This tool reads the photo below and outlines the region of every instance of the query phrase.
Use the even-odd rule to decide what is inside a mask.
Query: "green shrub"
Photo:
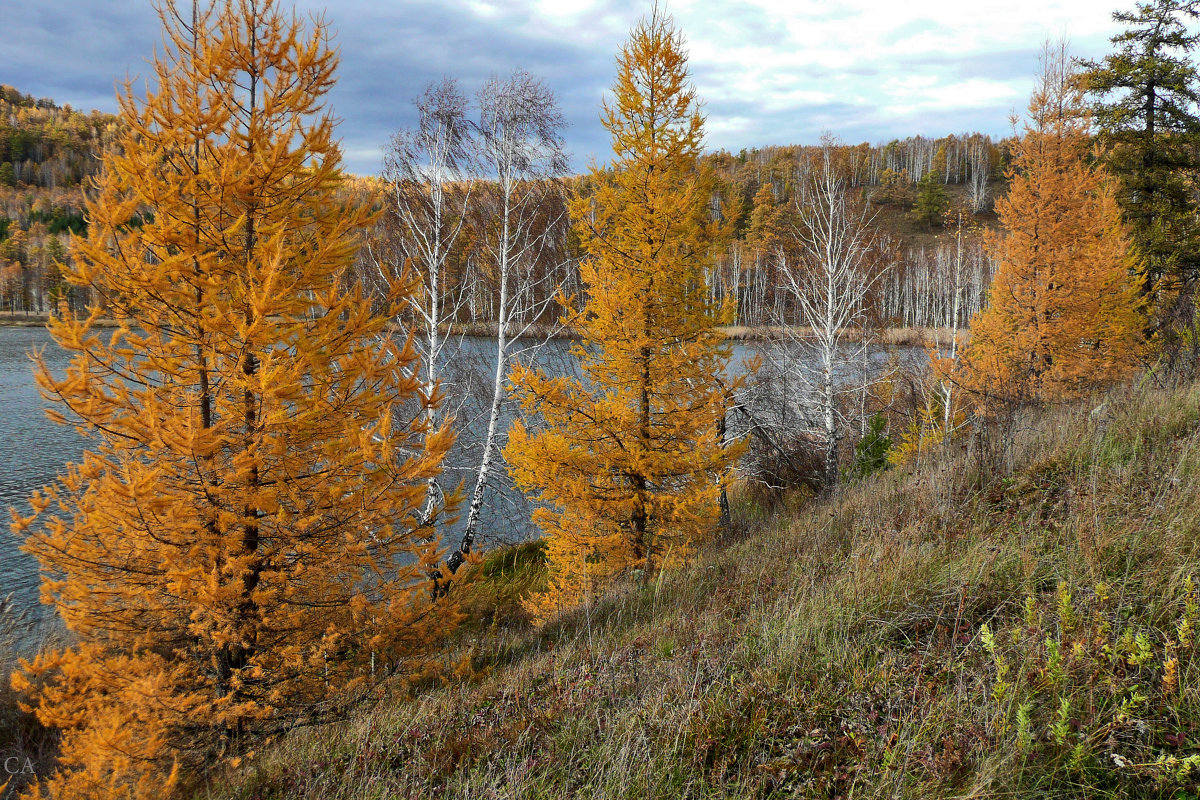
[[[882,413],[877,413],[870,418],[866,435],[857,443],[854,453],[854,462],[851,472],[851,478],[863,478],[886,469],[888,465],[888,455],[892,448],[892,439],[884,432],[889,421]]]

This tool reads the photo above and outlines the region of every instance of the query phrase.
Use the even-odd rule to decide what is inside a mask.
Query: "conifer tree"
[[[747,235],[747,240],[757,260],[768,256],[777,246],[781,237],[783,211],[777,205],[771,183],[762,183],[753,200]]]
[[[1154,0],[1136,3],[1134,11],[1113,13],[1113,19],[1126,28],[1111,39],[1117,49],[1100,63],[1084,62],[1086,88],[1096,97],[1095,117],[1107,169],[1119,180],[1117,199],[1129,228],[1143,295],[1156,297],[1161,301],[1200,279],[1200,223],[1194,185],[1200,174],[1200,74],[1190,57],[1200,36],[1188,30],[1187,23],[1200,17],[1200,0]]]
[[[238,0],[182,10],[169,0],[161,8],[168,48],[154,63],[156,83],[141,100],[128,91],[120,100],[127,133],[104,159],[85,239],[75,239],[67,280],[93,290],[120,326],[110,332],[98,328],[99,305],[84,319],[61,312],[50,324],[56,342],[75,354],[65,376],[39,367],[38,382],[59,408],[51,415],[90,436],[91,448],[52,486],[34,496],[26,547],[42,564],[44,601],[54,604],[73,637],[70,647],[41,656],[15,677],[43,723],[63,730],[61,769],[46,788],[53,797],[162,797],[178,773],[220,752],[232,752],[246,735],[282,729],[338,707],[350,690],[405,663],[410,651],[429,640],[434,625],[423,575],[439,554],[420,523],[425,481],[436,474],[450,438],[446,430],[428,431],[424,410],[438,398],[419,381],[411,339],[397,344],[346,277],[367,212],[343,200],[339,150],[324,103],[337,61],[321,21],[310,32],[268,0]],[[392,300],[400,303],[410,285],[397,282]]]
[[[914,220],[929,227],[942,223],[943,217],[950,205],[950,200],[940,173],[936,170],[931,170],[925,174],[918,183],[918,191],[912,214]]]
[[[604,105],[603,123],[612,135],[615,158],[611,171],[593,167],[594,195],[577,197],[570,210],[586,256],[580,268],[587,302],[573,320],[582,341],[572,349],[584,377],[549,377],[539,369],[517,368],[510,375],[527,420],[514,426],[505,452],[516,484],[546,505],[534,514],[548,541],[551,588],[531,605],[540,616],[580,602],[618,573],[639,569],[644,580],[667,563],[676,561],[712,532],[718,520],[720,490],[738,448],[724,444],[718,426],[724,416],[721,380],[729,355],[716,324],[733,310],[713,307],[704,284],[706,205],[710,194],[695,167],[704,128],[693,85],[689,84],[683,38],[670,19],[657,12],[634,29],[619,55],[613,103]],[[540,414],[542,428],[528,420]]]
[[[1008,172],[1009,193],[996,204],[1001,230],[987,240],[987,247],[998,265],[989,294],[989,305],[971,321],[971,340],[963,359],[969,387],[980,395],[1008,400],[1054,400],[1078,396],[1130,373],[1140,355],[1139,319],[1135,311],[1136,293],[1129,275],[1129,245],[1110,178],[1088,161],[1089,125],[1078,78],[1071,70],[1062,46],[1046,51],[1043,74],[1029,104],[1030,118]]]

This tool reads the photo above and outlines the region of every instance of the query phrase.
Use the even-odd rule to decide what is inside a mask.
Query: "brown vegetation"
[[[757,534],[705,551],[693,565],[645,586],[627,585],[539,630],[502,630],[469,644],[471,676],[416,695],[401,690],[350,722],[292,734],[193,796],[231,798],[479,797],[742,798],[773,796],[847,796],[917,798],[1022,796],[1164,798],[1197,788],[1195,727],[1200,721],[1200,669],[1194,633],[1200,552],[1190,531],[1200,524],[1200,389],[1190,387],[1173,393],[1116,391],[1107,398],[1012,420],[1012,438],[989,429],[913,466],[869,479],[824,502],[784,511]]]

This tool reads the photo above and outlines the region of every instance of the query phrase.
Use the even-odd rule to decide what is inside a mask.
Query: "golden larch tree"
[[[1079,396],[1130,373],[1137,365],[1141,349],[1135,290],[1131,280],[1128,238],[1123,228],[1111,181],[1089,156],[1089,122],[1080,85],[1062,45],[1046,49],[1043,74],[1029,104],[1029,119],[1008,173],[1009,192],[996,203],[1001,229],[986,239],[986,247],[998,264],[986,306],[971,322],[971,340],[962,362],[966,386],[979,395],[1007,400],[1056,400]]]
[[[119,325],[110,331],[98,327],[99,305],[84,319],[62,311],[50,324],[55,342],[75,354],[65,376],[39,365],[38,383],[59,408],[51,416],[92,438],[83,459],[32,500],[36,515],[16,521],[43,570],[43,600],[54,605],[71,633],[67,648],[42,655],[14,677],[42,722],[63,730],[61,769],[46,788],[55,797],[161,796],[174,770],[235,749],[248,735],[278,730],[337,708],[351,690],[398,667],[446,621],[431,608],[424,575],[440,554],[420,520],[425,481],[437,473],[451,434],[428,428],[424,411],[438,399],[417,375],[411,339],[397,343],[347,274],[368,212],[347,200],[332,119],[323,106],[338,61],[320,19],[309,30],[270,0],[243,0],[182,9],[169,0],[160,8],[168,47],[154,62],[155,84],[141,100],[128,89],[120,101],[127,131],[104,159],[95,197],[88,205],[89,234],[74,241],[68,281],[92,290]],[[409,285],[397,282],[391,299],[398,304]]]
[[[705,281],[709,188],[696,170],[704,123],[687,72],[683,38],[658,11],[635,27],[619,55],[613,102],[605,105],[602,121],[611,134],[616,157],[610,169],[592,168],[593,193],[576,197],[570,211],[586,256],[580,268],[587,304],[570,318],[581,340],[572,348],[583,377],[549,377],[537,368],[517,367],[510,376],[526,417],[512,429],[506,454],[515,483],[545,505],[533,517],[547,537],[551,588],[530,604],[539,617],[578,603],[619,573],[637,569],[646,578],[665,563],[683,558],[692,546],[711,534],[719,517],[718,497],[738,448],[726,445],[719,430],[724,414],[722,380],[730,393],[741,383],[724,377],[729,352],[716,325],[731,318],[732,307],[718,309],[709,300]]]

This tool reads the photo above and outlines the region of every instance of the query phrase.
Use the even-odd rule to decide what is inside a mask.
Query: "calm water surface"
[[[19,550],[20,542],[8,529],[8,509],[12,507],[20,514],[30,514],[28,499],[31,492],[54,482],[66,463],[78,460],[88,441],[71,427],[55,424],[45,417],[46,404],[34,381],[30,353],[40,350],[53,373],[62,374],[68,365],[68,354],[55,345],[45,328],[0,327],[0,511],[4,511],[4,524],[0,526],[0,600],[11,593],[16,612],[24,615],[16,632],[29,642],[38,626],[53,622],[52,613],[38,602],[38,574],[36,560]],[[447,375],[448,393],[476,397],[458,404],[453,412],[459,421],[460,434],[455,452],[449,456],[443,481],[450,489],[461,480],[471,492],[477,448],[486,428],[486,403],[490,398],[489,376],[494,368],[494,344],[493,340],[464,338],[448,361],[469,366],[455,375]],[[509,486],[502,468],[496,471],[496,485],[490,486],[480,531],[484,545],[524,539],[531,534],[529,502]],[[570,369],[566,342],[553,342],[537,358],[550,373]],[[736,343],[730,369],[737,370],[742,360],[754,352],[751,346]],[[447,543],[457,543],[459,524],[447,531]],[[512,408],[505,408],[504,417],[511,418]],[[464,390],[474,384],[476,391]]]
[[[57,425],[46,418],[44,402],[34,381],[30,353],[43,348],[44,358],[52,371],[61,374],[67,366],[69,355],[54,344],[45,328],[0,327],[0,509],[3,513],[3,522],[0,526],[0,598],[11,593],[15,609],[26,612],[22,627],[33,628],[46,614],[38,602],[38,577],[36,560],[18,549],[19,543],[8,526],[10,506],[21,514],[31,513],[28,498],[31,492],[53,482],[65,463],[79,459],[87,441],[70,427]]]

